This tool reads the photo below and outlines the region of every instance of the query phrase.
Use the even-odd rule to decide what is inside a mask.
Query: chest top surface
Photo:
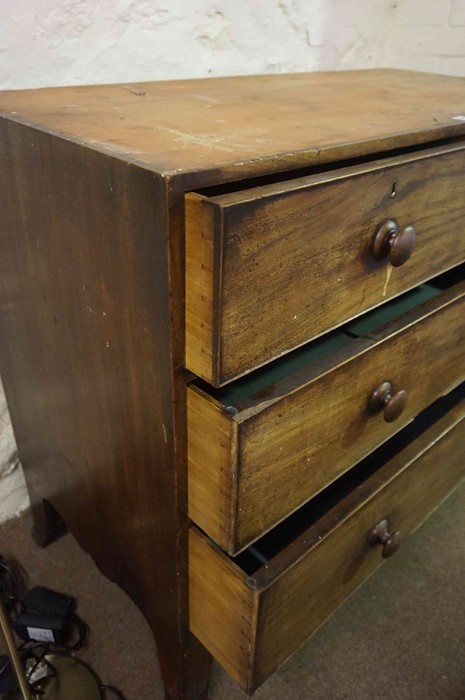
[[[212,181],[225,179],[235,170],[267,172],[350,158],[465,134],[465,79],[399,70],[377,69],[372,70],[222,78],[13,91],[0,92],[0,114],[5,118],[24,123],[141,165],[164,175],[188,175],[189,184],[195,184],[196,174],[214,170],[216,174]]]

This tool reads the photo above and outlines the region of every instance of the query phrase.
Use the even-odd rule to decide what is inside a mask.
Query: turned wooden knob
[[[382,545],[382,558],[389,558],[399,549],[401,541],[401,535],[400,531],[396,531],[391,535],[389,531],[389,524],[387,520],[383,519],[373,528],[370,534],[369,541],[369,545]]]
[[[377,387],[371,396],[368,404],[369,410],[373,413],[384,411],[384,420],[389,423],[394,421],[400,417],[406,406],[408,394],[406,390],[400,390],[393,394],[392,386],[390,382],[384,381]]]
[[[414,249],[416,242],[416,232],[414,226],[408,225],[399,230],[397,223],[392,220],[388,220],[381,225],[378,229],[373,240],[372,247],[372,254],[375,259],[379,260],[389,256],[390,263],[394,267],[398,267],[404,264],[410,257]]]

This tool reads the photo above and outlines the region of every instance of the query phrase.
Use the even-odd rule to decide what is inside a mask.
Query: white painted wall
[[[384,38],[393,8],[393,0],[0,0],[1,13],[0,26],[0,88],[106,82],[268,72],[378,65],[382,59]]]
[[[392,22],[387,37],[384,64],[395,67],[454,75],[465,76],[465,0],[398,0],[396,8],[392,16]]]
[[[29,505],[23,473],[18,459],[16,446],[3,390],[2,386],[0,381],[0,523],[17,514],[23,511]]]
[[[0,0],[0,89],[29,88],[44,86],[272,72],[373,67],[385,65],[465,75],[465,0],[110,0]],[[2,393],[0,388],[0,522],[20,511],[27,503],[24,480],[14,458],[15,446]]]

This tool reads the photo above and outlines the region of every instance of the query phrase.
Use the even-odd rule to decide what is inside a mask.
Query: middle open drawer
[[[438,278],[338,331],[312,343],[223,389],[214,389],[199,381],[188,386],[188,457],[189,517],[226,551],[234,556],[337,478],[408,423],[423,409],[465,379],[465,285],[462,268]]]

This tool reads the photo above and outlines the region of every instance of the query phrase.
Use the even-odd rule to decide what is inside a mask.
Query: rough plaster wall
[[[272,72],[372,67],[383,65],[465,74],[465,0],[228,0],[61,0],[0,0],[0,89],[29,88],[44,86]],[[27,503],[24,480],[14,455],[16,449],[0,384],[0,522],[19,512]]]
[[[4,88],[185,77],[378,65],[381,59],[384,35],[393,7],[393,0],[76,0],[0,0],[0,87]]]

